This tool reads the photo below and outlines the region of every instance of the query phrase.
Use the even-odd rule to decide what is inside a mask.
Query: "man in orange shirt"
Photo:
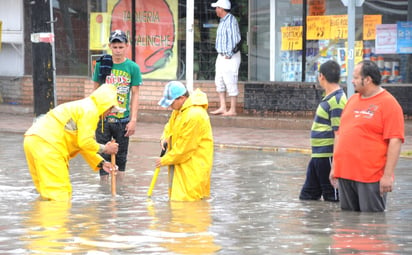
[[[347,210],[367,212],[383,212],[386,207],[386,193],[393,191],[394,171],[399,158],[401,145],[404,141],[404,118],[402,108],[394,97],[387,91],[380,86],[381,76],[379,69],[373,61],[363,61],[355,66],[352,80],[356,93],[348,100],[341,117],[341,124],[335,140],[334,157],[330,178],[331,182],[336,188],[339,183],[340,205],[343,210]]]

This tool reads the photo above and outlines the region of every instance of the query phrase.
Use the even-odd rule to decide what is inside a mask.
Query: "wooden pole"
[[[111,188],[112,196],[116,196],[116,172],[114,168],[113,168],[111,172]],[[112,167],[115,167],[116,165],[116,154],[111,154],[111,161]],[[112,143],[116,142],[114,141],[116,140],[112,140]]]

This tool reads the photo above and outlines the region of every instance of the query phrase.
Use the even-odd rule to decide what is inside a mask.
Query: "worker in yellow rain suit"
[[[159,101],[159,105],[166,108],[170,106],[173,110],[170,118],[164,129],[161,141],[162,147],[165,141],[168,143],[168,152],[162,157],[156,159],[156,167],[165,166],[169,166],[169,197],[171,201],[192,201],[199,200],[210,197],[210,180],[213,162],[213,152],[214,148],[212,130],[208,113],[207,114],[208,102],[206,94],[198,89],[189,96],[187,89],[182,83],[175,81],[171,81],[165,86],[163,98]]]
[[[30,173],[36,189],[40,194],[41,198],[46,200],[65,201],[71,199],[72,189],[69,176],[69,160],[74,157],[79,153],[83,156],[86,162],[96,171],[101,167],[106,171],[116,170],[117,166],[112,166],[111,162],[106,162],[97,152],[103,152],[109,154],[117,153],[118,148],[118,144],[110,142],[104,145],[97,143],[94,137],[95,132],[99,119],[101,115],[106,116],[118,109],[117,96],[116,88],[112,85],[105,84],[93,92],[90,96],[80,100],[65,103],[56,107],[43,116],[39,117],[30,128],[26,131],[24,141],[24,149]]]

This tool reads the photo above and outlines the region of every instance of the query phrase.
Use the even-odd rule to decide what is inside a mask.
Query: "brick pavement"
[[[215,144],[216,146],[234,148],[276,151],[293,151],[306,153],[310,152],[309,128],[307,119],[278,119],[259,117],[247,117],[241,116],[231,117],[211,116]],[[131,137],[132,141],[158,141],[167,118],[165,114],[153,113],[147,116],[150,113],[143,113],[139,115],[140,120],[137,125],[136,133]],[[24,133],[30,126],[34,119],[33,114],[23,111],[11,113],[5,111],[0,106],[0,132],[5,132]],[[412,121],[406,121],[406,140],[402,148],[402,156],[412,157]],[[270,124],[271,128],[257,128],[260,121],[270,122],[270,121],[278,124]],[[278,126],[282,127],[280,122],[286,122],[282,125],[290,125],[290,123],[295,123],[289,128],[272,128]],[[225,122],[230,123],[225,126]],[[158,120],[156,123],[154,119]]]

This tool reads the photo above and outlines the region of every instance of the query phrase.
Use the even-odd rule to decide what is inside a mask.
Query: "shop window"
[[[88,75],[88,14],[87,1],[75,0],[77,1],[60,1],[52,1],[53,7],[55,42],[55,51],[56,73],[58,75]],[[25,23],[25,73],[29,75],[32,71],[30,31],[31,26],[29,1],[24,1],[25,5],[24,11]]]
[[[347,70],[347,9],[340,0],[258,0],[250,2],[250,36],[249,55],[251,80],[297,82],[308,82],[312,83],[317,81],[317,72],[319,65],[330,59],[336,60],[342,66],[342,83],[346,84]],[[355,47],[355,63],[365,59],[376,61],[381,70],[384,83],[412,83],[412,61],[412,32],[411,1],[370,1],[366,0],[362,6],[356,8]],[[306,19],[304,20],[302,8],[306,2]],[[306,35],[306,40],[301,39]],[[303,27],[307,28],[303,32]]]

